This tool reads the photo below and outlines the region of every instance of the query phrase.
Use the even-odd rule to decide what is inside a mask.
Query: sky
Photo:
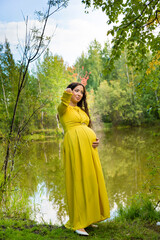
[[[89,14],[85,14],[85,6],[81,2],[81,0],[70,0],[67,7],[56,13],[51,17],[48,23],[46,31],[46,35],[50,36],[54,33],[52,40],[49,46],[50,51],[55,55],[56,54],[62,56],[66,64],[73,66],[77,58],[81,56],[82,52],[87,53],[88,45],[95,39],[102,44],[102,48],[105,42],[110,39],[106,36],[107,32],[110,28],[107,24],[107,18],[105,14],[100,10],[102,9],[97,10],[89,9]],[[6,37],[9,42],[12,52],[16,60],[20,59],[21,53],[20,47],[17,50],[17,46],[20,41],[22,48],[24,43],[25,30],[25,26],[24,17],[28,16],[29,20],[29,26],[32,27],[37,24],[35,20],[36,18],[34,14],[35,10],[39,11],[40,10],[42,11],[47,9],[47,0],[0,0],[0,43],[4,43]]]

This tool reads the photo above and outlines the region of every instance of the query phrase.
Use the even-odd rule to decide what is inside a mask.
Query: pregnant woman
[[[90,235],[85,230],[86,227],[95,223],[106,219],[110,217],[109,204],[105,184],[102,170],[97,148],[99,141],[91,127],[91,123],[86,100],[86,92],[85,88],[81,83],[73,82],[67,88],[64,92],[59,107],[58,105],[59,118],[64,130],[64,142],[63,153],[65,172],[65,177],[67,200],[68,206],[69,220],[65,226],[70,229],[81,235]]]

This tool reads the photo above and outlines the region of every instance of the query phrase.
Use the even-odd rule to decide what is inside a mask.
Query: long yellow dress
[[[102,170],[97,149],[92,147],[92,143],[96,140],[96,136],[93,130],[88,127],[89,121],[89,117],[81,108],[77,106],[73,107],[74,106],[69,105],[72,94],[65,91],[62,96],[60,105],[58,107],[59,117],[65,133],[64,138],[63,157],[64,161],[65,175],[66,190],[69,216],[69,220],[65,226],[70,229],[75,230],[87,227],[91,224],[104,220],[110,217],[109,203],[108,200],[105,184]]]

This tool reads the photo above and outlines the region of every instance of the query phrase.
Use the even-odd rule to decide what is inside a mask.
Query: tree
[[[88,52],[88,69],[90,73],[91,71],[90,79],[89,77],[88,84],[90,84],[91,85],[93,89],[97,90],[97,89],[100,85],[102,78],[102,64],[101,49],[101,45],[96,39],[89,45]]]
[[[102,70],[103,78],[104,79],[108,80],[110,73],[109,68],[109,64],[111,52],[111,50],[108,40],[106,43],[105,41],[104,47],[101,51],[102,65],[103,65],[102,69],[104,70]]]
[[[37,75],[38,85],[39,99],[40,103],[38,104],[45,102],[47,97],[47,104],[43,109],[41,113],[41,127],[43,128],[45,124],[45,120],[47,122],[47,126],[51,125],[52,127],[53,123],[53,118],[54,116],[57,121],[56,115],[57,117],[57,108],[59,101],[59,99],[67,85],[67,84],[70,80],[69,79],[68,72],[63,60],[60,56],[56,55],[54,56],[50,53],[48,48],[43,58],[43,61],[39,61],[37,65]]]
[[[102,81],[102,69],[103,67],[102,60],[101,45],[95,38],[95,40],[91,42],[88,48],[88,51],[86,55],[83,52],[81,56],[81,57],[78,58],[75,64],[75,66],[78,72],[78,80],[81,81],[83,77],[84,78],[87,79],[87,84],[86,86],[87,90],[92,89],[97,90],[98,86],[99,86],[101,81]]]
[[[99,114],[104,122],[112,122],[114,126],[115,125],[124,124],[134,125],[138,125],[141,123],[141,119],[143,115],[142,107],[141,106],[139,102],[135,100],[134,102],[131,101],[130,94],[131,89],[130,88],[122,89],[120,85],[120,81],[111,81],[108,85],[107,81],[103,81],[97,91],[94,106],[95,111]]]
[[[15,97],[16,91],[16,86],[18,74],[18,67],[17,67],[12,55],[9,43],[6,38],[4,45],[1,45],[0,52],[0,95],[1,99],[0,104],[1,112],[2,114],[0,116],[2,126],[3,124],[2,130],[6,128],[9,123],[10,116],[12,107],[13,107],[13,102]]]
[[[34,28],[28,32],[28,18],[26,18],[26,33],[25,44],[22,59],[20,64],[19,73],[16,96],[13,108],[13,111],[9,127],[9,131],[7,140],[6,155],[4,161],[3,167],[4,175],[4,180],[1,184],[1,187],[4,187],[11,176],[14,166],[14,159],[20,139],[22,133],[35,113],[43,106],[41,106],[29,115],[25,116],[22,122],[21,122],[16,126],[15,122],[17,111],[22,94],[24,88],[25,88],[28,78],[28,70],[31,63],[38,59],[41,55],[46,49],[51,39],[45,36],[45,31],[49,17],[53,14],[67,5],[68,0],[48,0],[48,8],[45,13],[37,12],[37,16],[42,24],[42,28],[40,29]],[[13,141],[13,132],[16,128],[16,135],[14,138],[14,144]],[[55,9],[52,11],[53,7]]]
[[[111,34],[113,38],[112,43],[113,44],[110,64],[111,68],[114,60],[119,58],[123,49],[127,46],[128,52],[128,59],[132,64],[136,62],[138,67],[139,63],[143,64],[142,60],[145,58],[148,51],[148,47],[155,54],[160,48],[160,36],[158,27],[160,22],[160,1],[148,0],[150,1],[142,0],[122,0],[116,1],[94,0],[82,0],[82,3],[84,3],[86,8],[93,6],[95,8],[101,8],[103,12],[107,15],[108,19],[107,24],[112,24],[113,25],[112,29],[108,31],[108,34]],[[141,62],[137,62],[140,58]],[[156,34],[154,33],[156,29]]]
[[[137,92],[139,95],[141,94],[143,98],[142,100],[144,107],[146,111],[145,112],[146,117],[154,119],[160,119],[160,71],[159,64],[160,66],[159,57],[159,52],[147,65],[146,71],[143,74],[143,78],[142,76],[141,80],[137,86]]]
[[[107,41],[101,50],[101,47],[95,39],[88,47],[88,52],[84,54],[84,53],[76,60],[75,68],[78,72],[77,77],[78,81],[81,81],[80,76],[85,75],[86,72],[91,72],[86,87],[93,102],[94,96],[100,93],[99,80],[101,85],[105,79],[111,89],[111,92],[114,84],[114,94],[116,98],[116,91],[124,91],[121,98],[126,98],[128,102],[131,106],[129,107],[123,106],[127,109],[124,117],[117,117],[117,123],[115,118],[110,114],[103,116],[103,107],[106,110],[106,102],[102,100],[100,108],[102,113],[99,112],[104,122],[105,121],[111,121],[115,124],[121,124],[134,125],[145,123],[152,122],[159,119],[159,108],[160,110],[159,103],[160,94],[159,87],[159,75],[160,55],[159,51],[153,59],[153,54],[149,53],[147,54],[145,59],[143,59],[143,64],[140,64],[138,68],[129,64],[127,59],[129,53],[126,47],[124,49],[121,53],[121,55],[114,63],[114,67],[111,72],[109,68],[111,54],[111,50]],[[137,56],[137,62],[142,62],[142,58],[139,56]],[[120,97],[120,102],[117,103],[117,106],[122,103],[121,99]],[[101,97],[100,98],[96,100],[100,102]],[[98,69],[102,69],[99,73]],[[94,102],[94,107],[96,104]]]

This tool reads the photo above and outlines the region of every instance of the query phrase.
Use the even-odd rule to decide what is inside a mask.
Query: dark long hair
[[[83,92],[83,96],[80,102],[77,103],[77,107],[78,106],[84,111],[85,111],[89,118],[89,125],[87,126],[92,127],[92,124],[90,116],[87,102],[86,95],[86,90],[83,84],[82,84],[78,82],[73,82],[67,86],[67,88],[71,88],[72,90],[79,85],[80,85],[82,86],[84,91]]]

